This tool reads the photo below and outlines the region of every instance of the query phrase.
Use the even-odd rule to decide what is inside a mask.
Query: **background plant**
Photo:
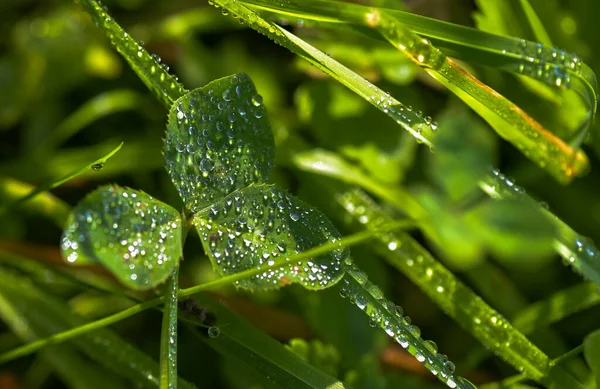
[[[375,236],[352,255],[380,288],[370,283],[359,269],[345,266],[341,290],[330,289],[314,294],[289,287],[276,294],[254,294],[258,307],[271,306],[275,317],[261,320],[261,327],[280,339],[308,338],[306,323],[328,344],[293,342],[291,348],[301,360],[204,297],[198,297],[219,322],[200,339],[223,355],[223,373],[214,378],[247,387],[255,379],[258,385],[323,387],[342,384],[335,376],[356,387],[407,385],[411,378],[394,372],[381,375],[375,358],[402,355],[365,325],[379,326],[450,386],[471,387],[466,381],[454,377],[454,365],[439,354],[437,344],[420,340],[421,331],[382,295],[408,308],[418,292],[384,270],[390,264],[406,276],[466,332],[456,338],[444,323],[422,330],[426,338],[434,338],[443,352],[460,357],[459,376],[490,359],[486,352],[461,340],[459,346],[449,341],[469,334],[523,374],[506,381],[520,387],[526,377],[549,387],[594,387],[595,336],[582,337],[595,329],[593,320],[578,320],[576,315],[594,319],[593,309],[581,312],[597,302],[596,286],[568,278],[552,253],[556,252],[581,275],[597,284],[600,280],[594,245],[574,231],[594,234],[588,213],[594,202],[550,201],[555,193],[579,199],[595,187],[577,184],[593,179],[593,173],[560,191],[548,179],[540,186],[554,213],[533,201],[529,194],[543,173],[497,142],[483,123],[443,92],[414,83],[420,66],[467,103],[499,133],[563,183],[584,172],[588,161],[579,147],[589,132],[595,111],[595,78],[579,57],[526,42],[480,34],[393,11],[332,2],[216,1],[216,5],[299,55],[359,95],[362,100],[298,62],[298,69],[317,79],[297,86],[291,70],[274,79],[267,59],[238,59],[245,49],[225,43],[238,41],[237,27],[209,8],[194,9],[130,27],[133,35],[157,46],[181,50],[172,60],[185,82],[181,83],[137,42],[129,39],[103,9],[88,1],[81,3],[165,108],[187,92],[183,85],[203,85],[214,78],[237,72],[249,73],[268,106],[277,150],[273,180],[322,210],[349,234],[357,223],[368,231],[292,257],[302,261]],[[178,197],[159,172],[162,129],[139,136],[140,121],[162,128],[165,118],[140,99],[145,91],[118,90],[95,96],[62,122],[50,127],[45,119],[68,106],[68,94],[93,96],[93,77],[118,74],[120,63],[101,39],[89,37],[94,31],[77,8],[57,9],[56,16],[16,23],[13,49],[3,62],[8,73],[22,71],[24,77],[6,77],[14,97],[4,107],[7,134],[22,134],[23,155],[9,149],[4,174],[30,181],[51,182],[27,202],[28,185],[10,178],[2,179],[7,240],[3,245],[2,317],[8,325],[6,349],[14,347],[17,338],[31,340],[61,331],[51,342],[73,339],[71,344],[43,348],[39,355],[42,372],[32,367],[24,378],[32,385],[46,381],[53,370],[68,386],[89,386],[104,381],[118,387],[130,379],[142,386],[177,384],[173,354],[186,355],[173,348],[176,318],[192,325],[208,325],[205,312],[198,308],[176,313],[176,281],[169,282],[159,365],[112,332],[97,329],[163,302],[161,298],[130,306],[144,295],[124,293],[93,266],[64,273],[38,263],[45,252],[15,242],[52,242],[52,229],[27,232],[28,219],[15,217],[22,214],[63,225],[70,208],[44,189],[89,170],[66,185],[117,176],[121,183],[143,189],[178,207]],[[523,1],[494,6],[482,1],[475,19],[481,29],[538,41],[549,47],[554,39],[584,55],[585,41],[572,36],[575,12],[563,18],[558,28],[549,27],[540,8]],[[213,273],[192,259],[203,251],[194,237],[187,245],[181,276],[197,286],[181,291],[180,297],[234,282],[246,283],[265,269],[242,272],[206,284]],[[202,173],[202,160],[177,159],[179,143],[190,145],[186,133],[166,148],[167,167],[191,216],[197,202],[178,173]],[[117,140],[96,146],[111,133],[108,114],[134,109],[135,115],[121,114],[121,125],[132,119],[132,141],[116,130]],[[485,88],[444,55],[467,61],[478,76],[503,92],[538,121]],[[420,141],[435,148],[435,154],[417,153],[416,144],[367,102],[389,116]],[[404,232],[390,231],[395,220],[408,218],[419,226],[417,240]],[[141,210],[156,209],[179,227],[178,212],[145,198]],[[371,79],[381,78],[380,89],[306,42],[311,41]],[[3,354],[2,361],[32,352],[50,342],[42,340]],[[528,193],[499,171],[488,169],[500,149],[503,163]],[[317,40],[309,27],[298,29],[301,39],[269,21],[317,27]],[[100,262],[124,281],[138,281],[138,274],[117,269],[101,257]],[[249,374],[228,374],[231,356],[250,365]],[[539,331],[558,320],[587,324],[573,333],[560,327]],[[233,32],[204,42],[193,36],[218,27]],[[481,64],[517,73],[519,82],[503,83],[497,70],[492,73]],[[83,320],[106,315],[122,307],[129,309],[73,330]],[[340,292],[370,316],[369,320],[344,305]],[[83,195],[61,188],[58,196],[78,201]],[[82,352],[103,365],[98,369],[76,357]],[[147,335],[135,343],[149,349],[157,335]],[[352,188],[355,184],[381,199],[381,205]],[[200,386],[199,382],[180,360],[180,373]],[[131,231],[144,226],[143,219],[127,218]],[[126,145],[109,160],[107,152],[124,139]],[[154,286],[171,274],[163,271],[157,279],[136,289]],[[505,374],[501,365],[483,370],[499,377]],[[300,313],[305,321],[291,320],[280,311]],[[28,106],[45,107],[41,114],[24,114]],[[67,140],[75,152],[54,151]],[[583,348],[590,371],[576,355]],[[522,103],[533,92],[539,105]],[[258,40],[268,53],[275,49],[270,43]],[[51,69],[61,69],[62,80],[50,75]],[[543,107],[553,107],[551,115],[535,112]],[[238,148],[250,147],[252,140],[245,137]],[[199,345],[195,340],[189,351],[196,357]],[[578,207],[587,211],[581,218],[573,217]],[[296,104],[283,103],[293,91]],[[182,337],[198,334],[188,326]],[[419,95],[427,97],[428,105],[419,105]],[[497,200],[485,199],[478,186]],[[212,237],[203,237],[208,253]],[[473,293],[456,275],[471,283]],[[432,385],[425,381],[413,383],[418,387]],[[419,109],[435,114],[436,122]],[[425,242],[439,259],[422,247]],[[583,59],[593,65],[592,53]],[[66,63],[73,69],[62,75]],[[49,90],[34,88],[42,82]],[[398,8],[398,4],[373,4]]]

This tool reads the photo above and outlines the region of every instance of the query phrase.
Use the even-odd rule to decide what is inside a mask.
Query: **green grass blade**
[[[48,364],[61,379],[71,387],[85,389],[100,389],[105,388],[107,384],[112,388],[126,388],[123,385],[106,371],[90,364],[77,353],[75,348],[69,345],[62,345],[48,348],[42,351],[40,356],[43,361]],[[32,325],[25,316],[21,314],[16,302],[8,298],[9,297],[0,292],[0,317],[19,338],[30,341],[43,336],[41,332],[44,327]]]
[[[512,198],[530,202],[543,209],[546,214],[557,225],[557,234],[554,240],[555,251],[563,258],[563,263],[568,266],[585,278],[600,286],[600,252],[591,240],[581,236],[556,216],[550,211],[544,208],[528,195],[524,189],[495,169],[491,173],[480,182],[480,186],[485,193],[494,198]]]
[[[247,8],[236,2],[232,3],[216,0],[215,3],[226,6],[228,10],[239,18],[247,21],[252,28],[272,39],[314,65],[371,103],[396,121],[420,141],[429,145],[433,146],[432,137],[438,125],[432,125],[430,117],[407,112],[406,107],[391,96],[299,38],[276,25],[268,22]],[[555,249],[560,255],[571,263],[578,272],[600,286],[600,262],[594,258],[600,257],[600,252],[594,247],[592,242],[584,239],[567,226],[564,222],[553,216],[555,221],[559,228],[559,232],[555,240]],[[494,174],[489,174],[480,185],[489,196],[496,197],[501,197],[511,194],[518,197],[524,197],[531,201],[535,201],[525,194],[523,189],[517,187],[518,191],[513,188],[514,183],[507,183],[505,179],[497,179],[500,174],[497,170]],[[499,191],[505,195],[500,196]]]
[[[158,388],[160,373],[158,364],[150,357],[122,339],[102,325],[93,327],[95,331],[80,337],[70,336],[75,346],[91,358],[108,369],[131,380],[143,388]],[[0,286],[0,292],[16,302],[19,309],[19,315],[31,323],[37,323],[45,328],[51,323],[50,327],[58,331],[74,327],[76,331],[83,327],[88,327],[81,318],[72,314],[67,304],[47,291],[35,286],[30,279],[4,269],[0,267],[0,276],[5,281]],[[54,342],[47,339],[59,338],[54,343],[58,343],[67,339],[61,335],[74,330],[69,330],[52,335],[48,338],[33,342],[25,346],[37,344],[46,345]],[[179,378],[178,386],[183,389],[192,389],[194,386]],[[13,358],[5,358],[10,352],[0,356],[0,364]],[[77,333],[81,335],[87,331]],[[36,351],[39,347],[29,352]],[[156,299],[160,303],[162,299]]]
[[[312,388],[316,389],[327,388],[333,389],[350,388],[349,386],[317,369],[286,349],[282,344],[254,327],[245,320],[211,298],[203,294],[198,294],[193,298],[215,316],[219,325],[219,335],[215,337],[202,337],[203,341],[222,355],[233,357],[243,363],[247,363],[259,372],[270,385],[266,387],[297,389]]]
[[[447,269],[434,259],[432,255],[407,234],[399,233],[389,233],[380,236],[377,248],[391,265],[397,268],[417,285],[445,312],[467,331],[518,370],[522,370],[527,376],[541,382],[552,378],[548,376],[551,367],[549,358],[503,317],[460,281]],[[388,216],[376,207],[370,199],[358,192],[347,192],[339,196],[339,201],[349,214],[370,228],[374,228],[378,225],[387,223]]]
[[[160,368],[160,389],[177,389],[177,383],[178,379],[177,370],[177,337],[178,315],[178,296],[179,288],[178,283],[179,277],[179,266],[176,266],[172,276],[169,281],[165,292],[166,296],[165,307],[163,314],[161,337],[160,356],[159,364]]]
[[[582,62],[576,55],[552,48],[540,46],[535,42],[525,41],[521,39],[493,34],[468,27],[442,21],[407,12],[385,8],[377,8],[403,24],[413,32],[427,38],[446,55],[469,62],[492,67],[514,73],[525,74],[530,77],[538,78],[538,74],[520,69],[526,62],[543,67],[556,65],[559,74],[568,75],[571,81],[570,87],[578,92],[587,104],[591,116],[588,125],[592,122],[595,114],[597,85],[595,75],[591,68]],[[272,0],[242,0],[242,2],[254,8],[274,12],[278,14],[329,23],[358,23],[357,29],[369,20],[358,20],[362,17],[375,8],[345,2],[322,0],[313,0],[301,3],[296,0],[288,0],[276,2]],[[383,39],[381,35],[370,33],[373,38]],[[544,55],[538,56],[538,49]],[[556,87],[556,81],[549,82]],[[577,62],[580,65],[570,65]],[[561,82],[561,87],[567,85]]]
[[[249,4],[259,4],[261,8],[282,13],[296,12],[295,16],[336,23],[348,23],[361,27],[369,27],[375,30],[428,73],[458,96],[481,116],[496,130],[498,134],[516,146],[529,158],[562,182],[568,182],[576,176],[585,173],[589,167],[586,155],[576,148],[583,139],[580,135],[576,136],[578,143],[573,147],[554,135],[514,104],[469,74],[426,39],[419,36],[406,25],[402,17],[405,13],[388,9],[368,7],[333,1],[317,0],[304,1],[288,0],[282,3],[269,0],[250,0]],[[520,55],[518,68],[513,65],[512,71],[538,77],[541,81],[560,87],[566,84],[570,88],[572,83],[571,70],[578,76],[582,61],[576,56],[570,56],[566,59],[554,60],[557,56],[566,56],[543,48],[535,49],[530,53],[532,44],[522,41],[521,50],[529,56]],[[579,88],[587,106],[588,117],[578,134],[586,133],[595,113],[595,82],[588,83]],[[539,68],[549,67],[554,70],[542,71],[542,76],[537,76],[537,66],[530,65],[537,60],[546,63]],[[502,49],[501,54],[507,56],[507,48],[512,47],[507,45]]]
[[[520,0],[521,7],[526,17],[533,32],[535,39],[543,45],[549,47],[553,46],[551,39],[538,16],[528,0]]]
[[[420,142],[432,147],[432,139],[437,127],[430,117],[424,116],[419,112],[415,112],[408,106],[402,104],[394,98],[349,69],[288,31],[262,18],[256,13],[240,3],[221,0],[216,0],[214,3],[224,7],[239,19],[245,21],[254,29],[306,60],[350,89],[385,113],[416,138]]]
[[[369,239],[383,232],[395,229],[412,227],[416,224],[412,221],[401,220],[373,231],[365,231],[346,237],[334,242],[329,242],[296,255],[292,255],[287,258],[281,257],[276,259],[272,265],[247,270],[196,286],[180,290],[179,298],[194,295],[203,291],[214,289],[230,285],[238,281],[251,278],[263,273],[268,269],[275,270],[284,267],[290,262],[302,262],[307,261],[316,256],[327,253],[340,248],[354,245]],[[164,296],[143,302],[117,313],[76,327],[27,344],[4,353],[0,355],[0,364],[32,353],[48,345],[61,343],[78,337],[91,331],[99,329],[118,322],[143,311],[157,306],[164,302]]]
[[[74,112],[67,117],[55,130],[51,132],[46,140],[40,144],[37,152],[45,153],[53,150],[58,147],[64,142],[95,121],[112,114],[136,108],[140,105],[140,98],[139,94],[131,90],[125,89],[118,89],[100,94],[87,101]]]
[[[526,334],[550,325],[578,312],[582,311],[596,305],[600,304],[600,293],[598,293],[598,286],[592,283],[585,282],[558,292],[548,298],[530,305],[517,314],[512,324],[521,331]]]
[[[71,209],[70,205],[56,197],[51,192],[41,192],[36,196],[32,197],[28,202],[21,204],[21,208],[29,213],[47,218],[60,228],[63,228]],[[0,177],[0,197],[3,203],[14,203],[34,192],[36,188],[29,184],[10,178],[4,177]],[[8,209],[8,207],[2,207],[2,209]]]
[[[116,49],[126,60],[138,76],[161,103],[166,107],[170,107],[175,100],[187,92],[174,76],[170,75],[166,67],[160,63],[160,59],[158,57],[151,55],[110,17],[105,9],[96,0],[77,0],[99,28],[101,28]]]
[[[342,288],[340,293],[369,316],[372,324],[381,328],[392,338],[412,355],[439,379],[451,388],[466,389],[474,389],[473,385],[465,379],[454,374],[454,364],[448,360],[446,356],[438,353],[437,345],[431,341],[425,341],[420,336],[420,329],[411,323],[409,318],[404,316],[402,309],[391,302],[385,299],[380,289],[369,281],[367,275],[351,263],[344,264],[345,274],[342,280]]]
[[[596,330],[587,336],[584,341],[584,353],[585,359],[588,364],[594,373],[596,377],[595,381],[596,383],[596,387],[600,387],[600,330]]]
[[[26,202],[41,193],[57,187],[70,180],[91,170],[98,170],[102,169],[107,160],[120,150],[124,143],[122,143],[106,155],[101,158],[94,161],[52,182],[43,185],[37,188],[26,195],[0,208],[0,216],[9,210],[21,206],[22,203]]]

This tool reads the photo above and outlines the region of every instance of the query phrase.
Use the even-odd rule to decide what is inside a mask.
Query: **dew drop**
[[[209,337],[213,338],[217,338],[220,334],[220,330],[219,328],[215,326],[210,326],[212,327],[209,327],[207,332],[208,332]]]
[[[103,169],[105,164],[104,162],[100,162],[98,163],[94,164],[90,167],[95,171],[99,171]]]
[[[263,104],[263,100],[262,96],[257,94],[258,95],[253,96],[252,99],[252,104],[257,107],[259,107]]]

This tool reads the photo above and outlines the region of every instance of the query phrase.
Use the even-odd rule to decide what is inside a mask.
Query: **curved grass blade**
[[[49,219],[60,228],[63,228],[65,222],[68,216],[71,211],[71,207],[65,202],[59,199],[49,192],[41,192],[36,196],[32,197],[31,199],[21,206],[24,210],[33,214],[43,216]],[[26,183],[10,178],[0,177],[0,198],[6,203],[14,203],[34,192],[36,188]]]
[[[545,80],[551,86],[576,90],[586,104],[590,113],[587,125],[592,124],[596,109],[597,82],[594,72],[574,54],[557,49],[542,46],[537,43],[500,35],[493,34],[472,28],[442,21],[403,11],[380,7],[376,8],[345,2],[322,0],[313,0],[301,3],[296,0],[288,0],[276,2],[272,0],[242,0],[243,3],[254,8],[289,16],[329,23],[353,23],[374,9],[382,11],[404,25],[413,32],[428,39],[447,56],[473,63],[495,68],[513,73],[524,74],[535,79],[548,75],[543,70],[552,70],[551,76],[561,75],[565,79],[557,85],[556,78],[552,77]],[[374,20],[369,17],[366,21],[361,19],[355,27],[360,29],[366,22],[370,23]],[[367,31],[362,31],[375,39],[383,39],[382,35]],[[535,71],[525,71],[530,64]],[[536,71],[539,66],[543,72]]]
[[[140,103],[140,98],[139,94],[131,90],[123,89],[119,89],[111,91],[105,92],[92,98],[86,102],[64,120],[55,130],[51,132],[46,140],[39,145],[37,152],[45,153],[53,150],[87,126],[97,120],[115,113],[133,109],[138,107]]]
[[[259,4],[270,11],[295,12],[300,16],[317,20],[340,23],[351,23],[355,25],[374,29],[438,81],[448,88],[479,114],[496,130],[498,134],[512,143],[528,157],[560,181],[565,183],[588,170],[588,161],[586,155],[580,150],[576,149],[583,139],[581,135],[577,136],[578,141],[575,148],[554,135],[514,104],[469,74],[427,40],[414,33],[393,10],[375,8],[332,1],[314,0],[299,2],[295,0],[287,0],[283,3],[266,0],[250,0],[246,3]],[[582,61],[577,57],[550,51],[546,53],[541,45],[529,54],[526,41],[520,43],[523,52],[528,52],[527,61],[520,60],[520,72],[542,80],[548,84],[571,86],[571,69],[578,76]],[[595,89],[592,96],[588,89],[583,89],[588,102],[588,116],[581,132],[586,133],[595,112]],[[536,61],[543,64],[533,66]]]
[[[563,259],[563,263],[568,266],[585,278],[600,286],[600,252],[591,240],[580,235],[572,229],[550,211],[543,207],[527,194],[525,190],[494,168],[493,171],[480,181],[480,186],[485,193],[494,198],[511,198],[528,202],[540,208],[555,224],[558,231],[554,240],[554,246],[555,250]]]
[[[66,261],[72,264],[100,263],[113,273],[117,279],[127,286],[137,290],[142,290],[152,288],[165,281],[172,273],[182,256],[182,222],[180,214],[173,208],[155,199],[143,192],[116,186],[104,186],[89,194],[77,205],[69,219],[62,238],[61,251]]]
[[[276,387],[293,389],[308,388],[319,389],[324,388],[333,389],[350,388],[350,386],[325,373],[304,361],[288,350],[279,342],[254,327],[245,320],[211,298],[203,294],[198,294],[193,298],[200,304],[217,317],[218,322],[223,324],[217,337],[208,337],[202,336],[201,340],[223,355],[233,357],[241,363],[246,363],[258,371],[270,385],[266,387]]]
[[[41,359],[50,366],[53,371],[70,387],[86,389],[100,389],[105,388],[107,384],[112,388],[126,388],[119,381],[105,371],[95,366],[93,367],[82,358],[71,345],[61,345],[42,350],[40,354]],[[40,331],[43,327],[34,328],[20,313],[19,309],[14,301],[8,299],[5,295],[0,292],[0,317],[20,339],[30,341],[43,336]]]
[[[153,359],[130,344],[126,342],[113,332],[101,326],[93,327],[94,331],[88,334],[86,330],[79,333],[80,337],[72,337],[74,345],[91,358],[106,368],[130,380],[140,387],[150,389],[159,387],[159,366]],[[20,316],[25,318],[29,322],[46,328],[50,327],[58,331],[73,327],[77,329],[87,326],[80,317],[73,315],[65,302],[54,296],[47,290],[43,290],[34,285],[30,279],[5,270],[0,267],[0,275],[5,282],[0,283],[0,292],[11,300],[17,302]],[[58,332],[48,338],[33,342],[27,345],[38,344],[46,345],[57,343],[47,340],[59,337],[73,329],[62,332]],[[180,389],[193,389],[194,386],[179,378],[178,385]],[[13,358],[5,358],[10,352],[0,356],[0,364]]]
[[[531,333],[536,330],[546,327],[571,315],[589,308],[596,305],[600,304],[600,295],[597,285],[585,282],[558,292],[548,298],[530,305],[518,313],[513,321],[513,325],[525,334]]]
[[[177,265],[168,283],[165,294],[166,298],[162,324],[159,367],[160,369],[160,389],[177,389],[178,374],[177,373],[177,338],[178,316],[178,295],[179,289],[178,285],[179,267]]]
[[[138,76],[161,103],[168,107],[172,105],[175,100],[187,92],[174,76],[169,74],[167,68],[160,63],[160,59],[156,55],[151,55],[110,17],[105,9],[95,0],[76,0],[89,15],[97,26],[102,29],[106,36],[110,39],[111,43],[126,60]]]
[[[428,295],[436,304],[462,327],[507,362],[534,380],[544,383],[552,383],[556,377],[551,376],[551,366],[549,358],[503,317],[460,281],[447,269],[437,261],[409,235],[404,233],[388,233],[379,235],[379,243],[376,247],[388,261],[406,275]],[[369,228],[376,228],[387,223],[389,217],[383,212],[365,195],[357,191],[342,193],[338,198],[339,203],[357,220]],[[578,383],[573,379],[573,387],[578,387]]]
[[[338,81],[371,103],[394,120],[421,142],[433,147],[433,135],[438,125],[431,122],[431,118],[407,111],[406,107],[389,95],[331,58],[284,29],[263,19],[257,14],[236,2],[232,3],[216,0],[215,3],[226,7],[230,12],[248,23],[254,29],[295,53]],[[550,215],[557,225],[559,230],[555,239],[555,250],[582,275],[600,286],[600,256],[600,252],[595,247],[592,242],[580,236],[554,215]],[[515,186],[513,182],[507,183],[507,178],[496,171],[484,178],[480,185],[487,194],[493,197],[512,195],[525,198],[529,201],[535,201],[525,194],[523,189]]]
[[[26,195],[7,204],[0,208],[0,216],[7,212],[10,209],[14,209],[29,200],[43,192],[53,189],[74,178],[91,170],[101,170],[107,160],[120,150],[124,143],[121,144],[103,157],[80,168],[50,183],[45,184],[37,188]]]
[[[346,67],[289,32],[273,23],[266,21],[259,15],[238,1],[215,0],[214,3],[225,8],[239,19],[248,23],[250,27],[291,51],[331,76],[367,101],[381,110],[414,136],[418,141],[426,144],[431,147],[433,143],[433,135],[437,129],[437,125],[429,116],[423,116],[421,112],[413,111],[411,107],[402,104],[387,93],[381,90]]]
[[[348,247],[372,238],[378,234],[392,230],[415,226],[413,221],[399,221],[375,231],[366,231],[343,238],[335,242],[330,241],[324,244],[288,258],[278,257],[272,265],[252,269],[226,276],[220,279],[185,289],[181,289],[178,296],[180,298],[194,295],[203,291],[215,289],[246,279],[250,279],[267,271],[273,271],[285,266],[290,262],[304,262],[309,260],[313,257],[325,254],[343,247]],[[115,314],[84,324],[76,323],[77,327],[53,335],[47,338],[32,342],[7,352],[0,355],[0,364],[32,353],[48,345],[61,343],[78,337],[89,332],[111,325],[143,311],[157,306],[164,302],[165,297],[163,296],[140,303]]]
[[[594,373],[596,377],[595,381],[598,388],[600,384],[600,330],[596,330],[587,336],[584,341],[584,353],[585,359],[587,363]]]

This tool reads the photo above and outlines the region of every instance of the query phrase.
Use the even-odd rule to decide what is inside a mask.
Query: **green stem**
[[[167,289],[165,293],[166,301],[163,316],[161,336],[160,359],[159,363],[160,369],[160,389],[177,389],[177,382],[178,378],[177,369],[177,336],[178,314],[178,295],[179,289],[178,285],[179,267],[177,265],[171,278],[169,279]]]

